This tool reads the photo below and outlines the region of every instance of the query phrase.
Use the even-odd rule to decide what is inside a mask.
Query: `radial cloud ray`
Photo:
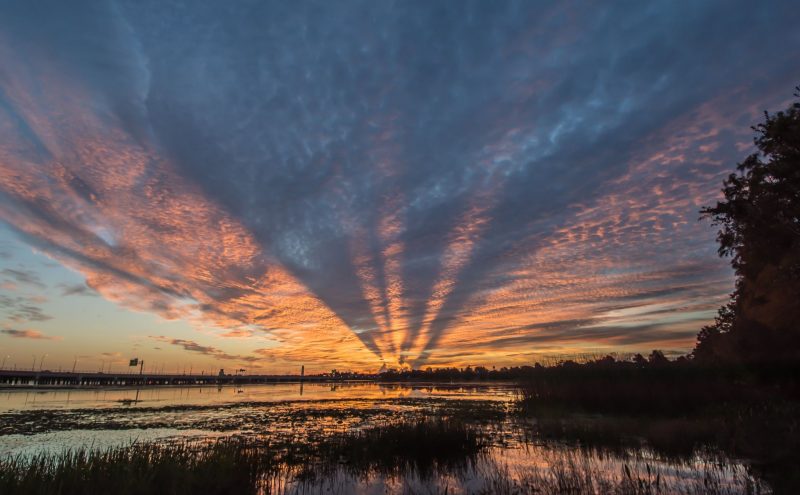
[[[23,242],[80,273],[87,289],[123,307],[186,322],[200,330],[251,343],[234,351],[193,338],[148,331],[159,342],[200,355],[297,364],[311,361],[366,370],[409,365],[522,364],[539,354],[582,352],[588,349],[640,350],[655,345],[682,352],[730,290],[731,272],[714,252],[714,229],[696,221],[698,208],[714,200],[724,172],[750,148],[747,127],[763,108],[779,107],[791,93],[800,59],[797,9],[783,1],[766,10],[747,2],[707,2],[656,9],[634,3],[613,5],[600,17],[571,2],[309,2],[235,1],[100,1],[4,2],[0,12],[0,218]],[[15,329],[39,321],[20,296],[0,294],[8,308],[0,324]],[[10,286],[44,291],[23,271],[8,265],[0,273]],[[758,78],[742,79],[743,66]]]

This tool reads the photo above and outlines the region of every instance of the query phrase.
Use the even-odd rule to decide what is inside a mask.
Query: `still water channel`
[[[573,431],[560,437],[559,431],[571,431],[564,421],[554,421],[514,415],[517,392],[512,384],[472,385],[451,384],[305,383],[284,383],[235,387],[160,387],[136,389],[0,389],[0,456],[26,456],[69,449],[104,449],[145,441],[161,442],[215,438],[229,435],[267,437],[278,442],[314,442],[329,436],[418,417],[456,416],[473,417],[491,445],[483,457],[462,471],[424,479],[413,473],[391,476],[377,472],[367,476],[338,473],[337,478],[311,487],[296,485],[297,490],[315,494],[314,489],[343,493],[459,493],[488,492],[499,483],[514,483],[524,494],[526,483],[557,482],[559,477],[578,476],[595,479],[598,490],[631,479],[657,480],[671,491],[690,493],[770,493],[770,488],[744,460],[731,458],[709,445],[682,452],[663,452],[643,438],[621,443],[599,440],[587,441]]]

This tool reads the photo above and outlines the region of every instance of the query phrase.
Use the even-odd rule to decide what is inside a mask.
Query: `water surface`
[[[712,482],[719,493],[744,493],[756,487],[768,493],[767,486],[754,476],[745,460],[731,458],[711,445],[679,453],[661,451],[643,440],[625,443],[586,442],[574,435],[559,437],[558,427],[542,435],[546,422],[513,414],[516,389],[510,384],[394,384],[355,382],[347,383],[290,383],[212,387],[153,387],[137,389],[17,389],[0,391],[0,456],[22,456],[79,448],[102,449],[145,441],[201,440],[232,435],[265,439],[277,446],[319,442],[331,436],[408,419],[441,416],[465,418],[479,427],[491,445],[479,461],[458,472],[441,473],[434,478],[421,479],[414,473],[389,474],[383,473],[356,474],[342,470],[310,486],[292,481],[287,485],[312,494],[334,488],[333,493],[388,493],[427,492],[469,493],[490,489],[494,484],[514,482],[523,487],[542,477],[558,477],[571,470],[616,483],[631,477],[655,477],[686,493],[700,493]]]
[[[512,400],[515,396],[515,388],[509,384],[496,384],[476,386],[471,384],[393,384],[369,382],[338,382],[334,383],[284,383],[235,386],[165,386],[134,388],[129,387],[109,388],[72,388],[68,389],[48,388],[35,389],[29,388],[12,388],[0,389],[0,412],[49,409],[114,408],[122,405],[130,407],[148,407],[186,405],[219,405],[249,402],[276,402],[294,400],[377,399],[394,398],[452,398],[482,400]]]

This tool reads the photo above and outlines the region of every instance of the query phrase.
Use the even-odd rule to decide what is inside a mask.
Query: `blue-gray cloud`
[[[61,296],[96,296],[97,294],[95,291],[84,283],[78,284],[60,284],[61,292]]]
[[[24,269],[17,269],[8,268],[0,270],[0,275],[8,277],[21,284],[38,289],[45,289],[45,284],[40,279],[37,273]]]
[[[23,296],[11,296],[0,293],[0,315],[12,322],[42,322],[52,319],[51,315],[46,314],[36,301],[31,298]]]

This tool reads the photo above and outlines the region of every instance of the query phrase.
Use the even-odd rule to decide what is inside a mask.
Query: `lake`
[[[139,389],[3,390],[0,394],[0,457],[30,457],[42,452],[59,452],[69,449],[105,449],[145,442],[206,441],[234,436],[268,440],[276,448],[319,443],[335,436],[419,418],[460,417],[479,430],[487,445],[482,454],[459,467],[424,476],[416,471],[355,473],[343,468],[316,479],[273,479],[272,492],[337,493],[490,493],[494,492],[529,493],[539,484],[572,478],[575,483],[593,479],[592,490],[642,481],[687,493],[770,493],[769,486],[745,459],[733,459],[712,444],[669,445],[640,436],[628,420],[563,414],[552,417],[526,417],[514,413],[517,391],[512,384],[392,384],[362,383],[288,383],[234,387],[156,387]],[[675,428],[677,436],[686,425],[671,423],[662,428]]]

